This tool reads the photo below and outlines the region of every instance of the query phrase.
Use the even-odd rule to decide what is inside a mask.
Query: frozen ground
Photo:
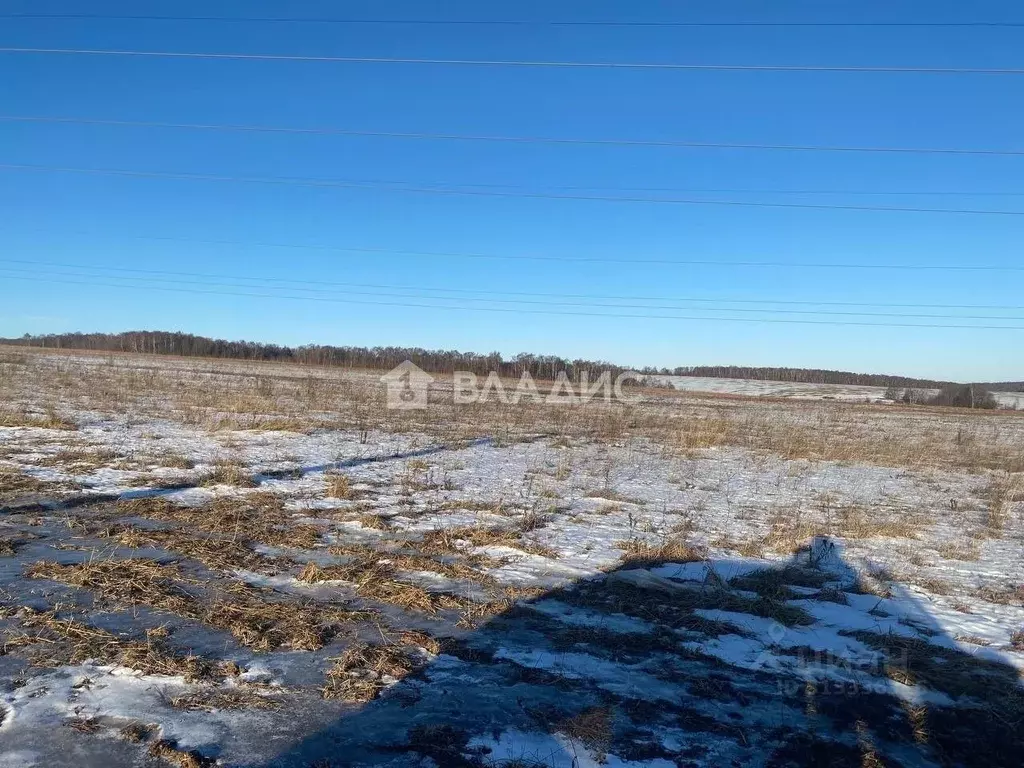
[[[980,422],[971,439],[1001,441],[995,454],[974,443],[968,458],[889,466],[877,455],[839,461],[797,456],[792,444],[773,437],[777,450],[695,441],[668,444],[661,433],[551,433],[528,423],[502,429],[479,417],[476,434],[441,437],[435,429],[314,426],[304,431],[262,428],[274,414],[263,399],[254,429],[224,428],[223,402],[210,403],[211,419],[161,417],[152,403],[103,405],[91,384],[88,403],[64,394],[56,429],[33,425],[0,429],[0,765],[457,766],[1017,766],[1024,746],[1024,494],[1015,465],[996,466],[1017,436],[1016,415]],[[187,362],[154,367],[178,382],[152,381],[146,391],[208,386],[214,376],[269,378],[279,369],[205,362],[184,379]],[[942,423],[906,421],[872,410],[863,418],[937,446]],[[22,408],[43,413],[54,401],[7,378]],[[786,407],[773,420],[808,417]],[[966,455],[966,425],[953,435]]]

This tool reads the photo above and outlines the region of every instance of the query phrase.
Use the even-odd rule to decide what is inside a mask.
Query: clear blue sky
[[[0,169],[0,258],[119,268],[361,284],[468,290],[607,296],[942,304],[1024,305],[1024,272],[947,272],[727,266],[736,261],[1021,265],[1024,217],[673,205],[449,195]],[[340,128],[353,130],[777,144],[1024,148],[1024,76],[570,69],[139,58],[0,53],[0,114],[140,121]],[[165,329],[293,344],[413,345],[511,353],[530,351],[665,366],[713,363],[810,366],[977,380],[1024,378],[1024,332],[719,322],[717,316],[968,324],[975,321],[713,313],[696,309],[619,309],[620,314],[705,315],[708,321],[475,312],[345,302],[440,303],[401,297],[331,294],[332,303],[154,290],[16,280],[17,275],[80,282],[115,282],[54,273],[109,274],[96,270],[4,263],[0,265],[0,335],[84,330]],[[1024,195],[852,195],[864,191],[1024,193],[1024,157],[836,153],[499,143],[0,122],[0,163],[238,176],[305,177],[520,187],[550,192],[552,187],[587,187],[590,194],[866,205],[1024,210]],[[1024,67],[1024,28],[792,27],[669,28],[420,26],[2,19],[0,46],[295,54],[327,56],[881,66]],[[506,4],[391,2],[137,2],[96,0],[88,13],[475,19],[719,21],[1024,21],[1017,3],[772,3],[728,3],[523,2]],[[476,259],[242,245],[268,242],[404,251],[721,261],[714,266]],[[26,0],[0,3],[0,13],[82,13],[82,3]],[[1024,312],[846,307],[847,311],[1024,316]],[[835,190],[844,194],[697,193],[707,190]],[[244,292],[241,288],[161,283],[165,287]],[[677,192],[623,191],[666,187]]]

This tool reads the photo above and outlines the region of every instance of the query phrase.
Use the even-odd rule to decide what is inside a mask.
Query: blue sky
[[[1024,272],[741,267],[729,262],[1024,266],[1020,254],[1024,217],[636,203],[457,195],[0,169],[0,259],[0,277],[0,335],[150,328],[295,344],[307,342],[551,353],[638,365],[736,364],[809,366],[976,380],[1024,378],[1024,331],[725,322],[718,317],[1023,326],[1024,322],[706,311],[718,307],[1020,317],[1024,311],[668,302],[679,298],[1023,306]],[[368,131],[817,145],[1022,148],[1024,76],[620,70],[137,58],[0,53],[0,114],[159,122],[339,128]],[[515,192],[891,206],[1024,210],[1024,157],[799,152],[454,141],[0,121],[0,163],[246,177],[294,177],[463,185],[508,185]],[[879,66],[1024,67],[1024,28],[798,27],[649,28],[351,25],[26,19],[0,21],[0,46],[295,54],[325,56]],[[852,2],[763,4],[578,2],[504,4],[450,3],[283,3],[115,2],[90,2],[89,13],[397,18],[715,21],[1024,21],[1015,3],[908,2],[873,10]],[[479,298],[558,303],[560,295],[654,297],[620,302],[658,309],[551,307],[558,315],[393,306],[414,303],[539,310],[543,305],[416,300],[427,288],[496,292]],[[4,2],[0,13],[75,13],[80,3]],[[615,262],[456,258],[424,252],[619,260]],[[181,272],[132,283],[110,279],[111,268]],[[593,312],[706,317],[700,320],[592,317]],[[223,292],[318,296],[327,302],[229,295]],[[642,263],[660,259],[719,261],[705,266]],[[309,283],[254,283],[246,276]]]

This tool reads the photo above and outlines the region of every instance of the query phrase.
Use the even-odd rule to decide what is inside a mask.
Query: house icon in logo
[[[421,369],[410,361],[406,360],[381,377],[381,381],[385,384],[387,396],[387,408],[407,410],[427,408],[428,402],[428,388],[434,378]]]

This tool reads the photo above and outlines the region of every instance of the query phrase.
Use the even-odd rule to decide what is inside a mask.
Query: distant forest
[[[686,376],[758,380],[803,383],[876,386],[881,387],[905,387],[937,389],[950,384],[950,382],[930,380],[883,374],[863,374],[846,371],[777,367],[705,366],[677,367],[671,373],[675,375]]]
[[[519,377],[525,372],[536,378],[552,378],[563,369],[574,382],[584,370],[593,375],[608,370],[616,374],[630,369],[604,361],[561,358],[557,356],[522,353],[508,359],[496,352],[488,354],[407,347],[372,347],[309,345],[294,347],[247,341],[228,341],[178,332],[150,331],[130,331],[121,333],[75,333],[40,335],[0,340],[4,344],[75,350],[111,351],[168,355],[285,362],[309,365],[380,369],[389,369],[407,359],[429,372],[446,373],[461,370],[484,374],[496,369],[502,376]],[[679,366],[673,369],[646,367],[638,370],[645,374],[764,380],[772,381],[932,389],[948,387],[948,382],[889,375],[814,369],[735,366]],[[981,388],[996,391],[1024,391],[1024,382],[984,383]]]

